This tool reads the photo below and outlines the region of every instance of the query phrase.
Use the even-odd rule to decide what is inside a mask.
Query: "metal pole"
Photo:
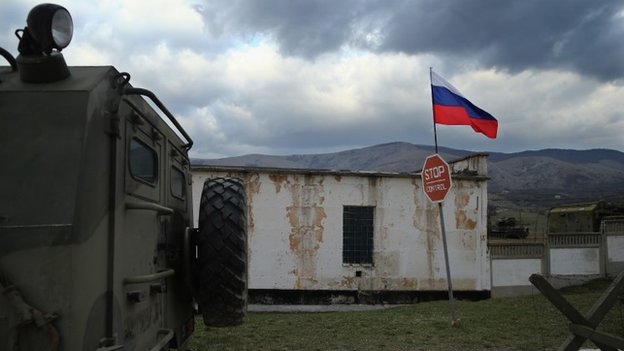
[[[448,250],[446,236],[445,228],[443,211],[443,207],[441,202],[438,203],[441,223],[441,233],[443,241],[444,258],[445,258],[446,271],[448,286],[449,303],[451,312],[451,323],[454,323],[456,320],[455,309],[455,305],[453,293],[452,282],[450,268]]]
[[[438,151],[437,130],[437,128],[435,118],[435,111],[433,103],[433,95],[432,76],[432,67],[430,67],[430,87],[431,91],[432,111],[433,120],[434,138],[435,152],[437,155]]]
[[[446,275],[447,275],[449,303],[451,312],[451,322],[454,326],[456,321],[455,309],[455,305],[453,293],[452,283],[449,260],[444,219],[442,202],[438,203],[441,225],[441,233],[443,241],[443,246],[446,269]],[[434,137],[435,153],[438,154],[438,147],[437,132],[435,116],[435,110],[433,104],[432,67],[430,67],[431,96],[432,102],[433,128],[434,126]]]

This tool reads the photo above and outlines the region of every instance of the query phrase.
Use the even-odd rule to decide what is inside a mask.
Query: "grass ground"
[[[212,350],[376,350],[554,350],[568,337],[567,321],[547,300],[536,291],[537,295],[521,297],[492,299],[474,302],[470,301],[457,301],[457,316],[463,321],[459,328],[450,327],[448,301],[429,302],[381,310],[360,312],[306,313],[250,313],[247,322],[241,326],[230,328],[205,328],[199,318],[196,323],[196,330],[190,346],[194,351]],[[609,282],[597,281],[585,286],[565,289],[564,295],[580,312],[585,313],[608,286]],[[624,308],[619,301],[600,325],[599,329],[624,338]]]

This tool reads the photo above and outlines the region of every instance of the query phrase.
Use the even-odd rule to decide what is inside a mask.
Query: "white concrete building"
[[[194,166],[193,171],[193,199],[197,211],[204,181],[208,178],[225,176],[243,178],[248,198],[249,290],[288,291],[364,291],[385,292],[446,291],[447,285],[438,206],[430,202],[423,193],[420,174],[410,174],[279,169],[218,167]],[[490,292],[491,286],[490,264],[487,247],[487,155],[478,154],[450,163],[453,185],[443,205],[453,285],[456,291]]]

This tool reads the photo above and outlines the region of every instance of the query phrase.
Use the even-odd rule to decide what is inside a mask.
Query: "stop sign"
[[[433,202],[440,202],[444,200],[452,185],[449,165],[437,154],[434,154],[427,157],[424,163],[421,175],[423,190],[428,198]]]

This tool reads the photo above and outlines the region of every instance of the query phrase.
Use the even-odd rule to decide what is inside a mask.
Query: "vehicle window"
[[[129,165],[130,173],[133,177],[151,184],[154,184],[157,180],[158,160],[156,151],[137,139],[132,139],[130,146],[129,157]]]
[[[185,196],[185,177],[184,173],[175,167],[171,167],[171,189],[172,195],[183,200]]]

